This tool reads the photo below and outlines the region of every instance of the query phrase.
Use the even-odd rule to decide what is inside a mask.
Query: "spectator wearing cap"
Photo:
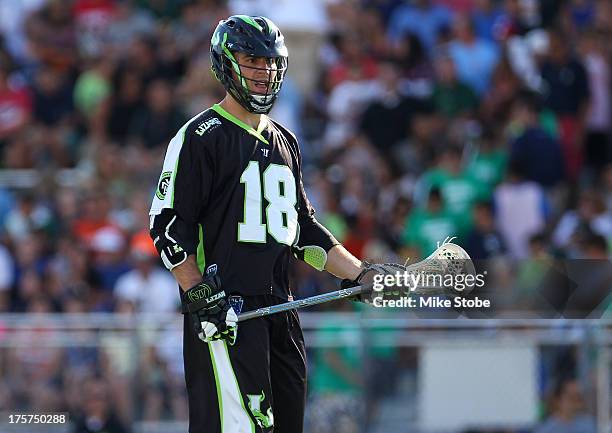
[[[113,226],[106,226],[96,231],[93,235],[91,241],[92,265],[98,277],[101,291],[99,294],[101,298],[98,308],[109,309],[112,302],[111,295],[113,289],[120,276],[127,272],[130,268],[125,258],[125,238],[122,232],[117,228]]]
[[[120,303],[127,303],[133,311],[149,313],[164,313],[176,311],[179,301],[176,283],[169,273],[157,266],[158,260],[158,255],[148,233],[140,232],[133,237],[130,247],[129,259],[133,269],[119,277],[114,288],[114,293]]]

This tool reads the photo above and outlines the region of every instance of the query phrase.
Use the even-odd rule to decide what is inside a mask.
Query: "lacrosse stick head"
[[[451,242],[448,242],[441,245],[429,256],[424,260],[431,260],[431,259],[443,261],[445,267],[448,273],[453,275],[457,275],[461,273],[466,274],[475,274],[475,267],[468,253],[460,246]]]
[[[425,259],[406,268],[411,273],[420,274],[424,276],[419,282],[411,291],[417,294],[427,295],[438,294],[442,294],[454,296],[465,295],[473,290],[475,283],[475,267],[468,253],[460,246],[451,242],[448,238],[437,246],[439,247]]]

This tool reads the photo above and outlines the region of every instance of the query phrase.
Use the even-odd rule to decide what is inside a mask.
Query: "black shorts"
[[[189,405],[189,433],[302,433],[306,391],[306,368],[304,343],[297,312],[291,311],[239,323],[236,342],[232,347],[221,340],[206,344],[201,341],[194,332],[189,315],[184,316],[184,363]],[[246,311],[283,302],[280,298],[269,295],[244,297],[242,310]]]

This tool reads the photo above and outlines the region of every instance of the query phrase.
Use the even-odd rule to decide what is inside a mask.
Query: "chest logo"
[[[261,150],[264,156],[264,157],[268,157],[269,155],[269,149],[262,148],[259,150]]]
[[[199,124],[198,127],[195,132],[200,136],[201,136],[216,125],[221,125],[221,121],[217,118],[211,118]]]

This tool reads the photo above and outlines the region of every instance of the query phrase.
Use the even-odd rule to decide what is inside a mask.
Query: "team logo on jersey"
[[[168,171],[167,172],[163,172],[160,178],[156,192],[156,196],[161,200],[164,200],[166,196],[167,191],[169,187],[171,178],[172,176],[172,172]]]
[[[260,428],[268,428],[274,426],[274,418],[271,406],[267,410],[265,415],[261,409],[261,403],[265,400],[265,395],[263,389],[261,394],[247,395],[249,402],[248,404],[250,409]]]
[[[201,136],[206,132],[211,129],[214,129],[216,126],[221,125],[221,121],[217,118],[212,118],[210,119],[205,121],[199,124],[198,127],[195,132],[200,136]]]

